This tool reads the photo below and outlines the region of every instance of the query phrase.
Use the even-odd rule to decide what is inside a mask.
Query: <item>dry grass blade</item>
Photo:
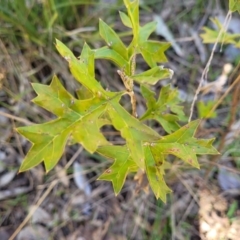
[[[14,116],[15,115],[10,114],[0,111],[0,115],[11,119],[14,120],[18,121],[19,122],[23,123],[27,125],[30,125],[34,123],[26,119]]]
[[[240,74],[228,88],[225,92],[216,103],[208,114],[209,115],[216,110],[218,106],[222,103],[223,100],[230,92],[236,85],[240,83]],[[218,150],[220,153],[225,144],[225,138],[228,132],[227,130],[224,135],[225,136],[222,136],[219,147],[218,146]],[[209,175],[213,168],[210,168],[206,171],[204,179],[206,180],[209,176]],[[212,161],[216,162],[219,158],[220,157],[219,155],[215,155],[214,157],[213,155]],[[227,127],[229,131],[231,126],[233,122],[233,121],[232,120],[228,122],[231,124]],[[239,94],[239,92],[237,90],[236,93],[234,94]],[[236,110],[234,105],[234,107],[234,113]],[[236,88],[234,89],[238,90],[238,88]]]
[[[218,36],[215,43],[214,44],[212,49],[211,54],[207,63],[202,73],[202,75],[197,89],[195,94],[191,105],[189,118],[188,121],[189,122],[191,121],[195,104],[197,100],[199,94],[201,90],[201,88],[205,79],[207,79],[207,75],[213,58],[215,50],[216,50],[217,45],[224,30],[224,28],[222,28],[219,32]],[[232,13],[229,11],[225,19],[223,26],[227,29],[227,25],[228,25],[231,19]]]
[[[30,220],[34,213],[37,209],[43,202],[48,195],[60,180],[58,179],[54,180],[53,180],[49,186],[45,191],[44,193],[37,202],[35,206],[34,204],[34,208],[33,206],[30,211],[23,221],[22,222],[9,239],[10,240],[14,240],[15,238],[21,230],[27,223]],[[69,163],[65,166],[65,170],[68,168],[79,155],[82,151],[84,149],[80,148],[78,150],[73,156],[70,160]]]

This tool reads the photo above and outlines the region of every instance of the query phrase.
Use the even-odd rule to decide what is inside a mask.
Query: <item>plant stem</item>
[[[127,93],[130,97],[131,99],[132,111],[132,115],[135,117],[137,117],[136,106],[136,97],[134,93],[133,88],[134,84],[133,83],[133,78],[132,80],[129,76],[128,77],[124,71],[118,70],[117,72],[120,76],[127,91]]]

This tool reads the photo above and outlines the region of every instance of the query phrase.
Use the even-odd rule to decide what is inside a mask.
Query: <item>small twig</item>
[[[126,74],[124,70],[118,70],[117,72],[121,78],[125,87],[127,91],[127,93],[130,97],[131,99],[132,111],[132,115],[137,118],[138,117],[136,109],[136,97],[134,91],[133,92],[134,83],[132,78]],[[136,64],[136,48],[134,48],[134,51],[129,61],[130,61],[130,72],[131,76],[135,74]]]
[[[170,209],[171,216],[170,220],[171,218],[171,231],[172,229],[171,239],[174,240],[176,236],[176,220],[175,213],[173,205],[172,206]],[[173,203],[173,197],[171,194],[171,200]]]
[[[182,180],[182,178],[176,171],[176,175],[177,177],[184,186],[188,191],[189,193],[198,205],[199,205],[198,197],[197,194],[195,194],[193,190],[191,188],[186,182],[183,178]]]
[[[138,117],[136,109],[136,97],[133,91],[129,92],[128,93],[129,97],[130,95],[131,100],[132,110],[132,114],[134,117]]]
[[[233,88],[239,81],[240,83],[240,74],[235,80],[225,92],[216,103],[209,112],[206,116],[205,118],[208,118],[210,115],[211,117],[211,115],[221,103],[223,100]]]
[[[131,62],[131,75],[134,75],[135,74],[136,66],[136,49],[134,49],[134,51],[133,55],[132,55],[130,60]]]
[[[203,158],[202,162],[213,166],[214,167],[222,168],[227,170],[228,171],[232,172],[233,173],[239,174],[240,176],[240,171],[230,167],[225,166],[216,162],[212,162],[211,160],[204,160]]]
[[[70,36],[77,35],[80,33],[87,32],[91,32],[96,31],[96,27],[80,27],[82,28],[73,29],[75,30],[67,31],[65,32],[66,36]]]
[[[34,124],[34,123],[28,120],[18,117],[15,116],[4,112],[0,111],[0,115],[11,119],[14,120],[19,121],[17,122],[21,122],[27,125],[29,125]]]
[[[188,36],[190,37],[177,38],[176,37],[175,42],[187,42],[194,41],[194,37],[192,36]]]
[[[79,147],[78,151],[76,152],[75,153],[71,158],[66,165],[65,164],[64,170],[67,170],[73,163],[79,155],[83,150],[83,147],[81,147],[83,146]]]
[[[207,114],[206,118],[212,114],[223,100],[233,88],[236,85],[240,82],[240,74],[236,79],[230,86],[222,96],[213,107],[209,113]],[[221,138],[220,145],[219,143],[218,151],[221,152],[223,148],[225,143],[225,139],[228,132],[229,131],[225,131]],[[210,167],[205,174],[204,179],[206,180],[209,176],[210,172],[212,171],[213,167]],[[211,162],[217,162],[220,156],[221,155],[214,155],[212,159],[211,158]],[[231,126],[233,123],[234,122],[230,119],[228,126],[228,130],[230,130]],[[237,94],[237,95],[240,93],[236,91],[238,90],[234,91],[234,95]],[[236,113],[236,108],[234,111],[235,115]],[[240,89],[236,87],[235,89]]]
[[[53,181],[52,181],[48,188],[47,189],[37,202],[36,205],[33,206],[28,214],[22,222],[14,232],[9,239],[10,240],[14,240],[15,238],[21,230],[27,223],[31,218],[40,205],[42,204],[45,199],[51,191],[56,185],[56,184],[61,180],[57,179]],[[72,157],[69,161],[67,165],[63,168],[66,170],[68,169],[73,162],[78,156],[82,151],[83,149],[82,147],[78,149],[78,150]]]
[[[238,105],[240,101],[240,94],[239,96],[240,90],[240,85],[238,82],[238,84],[234,89],[232,101],[230,113],[230,118],[228,128],[229,132],[231,127],[232,126],[236,119],[237,109],[238,111]]]
[[[148,195],[146,194],[145,193],[142,197],[142,202],[139,207],[138,210],[138,214],[140,217],[142,213],[143,214],[145,210],[145,204],[144,204],[146,200]],[[135,237],[137,233],[139,228],[138,225],[139,225],[138,221],[135,220],[135,222],[131,235],[131,239],[135,239]]]
[[[225,19],[223,26],[223,28],[221,28],[217,37],[216,42],[215,42],[212,50],[208,61],[203,71],[199,84],[193,99],[190,110],[190,115],[188,121],[189,122],[191,121],[195,104],[197,100],[199,94],[202,86],[205,79],[207,79],[207,75],[213,58],[214,54],[215,51],[220,38],[221,37],[223,32],[226,27],[227,30],[227,27],[231,19],[232,14],[231,11],[228,11],[228,13]]]
[[[24,153],[20,138],[19,134],[17,134],[16,130],[14,133],[16,139],[17,147],[21,156],[24,157]],[[14,129],[16,129],[16,126],[14,121],[12,119],[12,124]]]
[[[122,80],[127,91],[128,96],[129,95],[131,99],[132,111],[132,115],[135,117],[137,117],[136,106],[136,97],[133,90],[133,81],[130,77],[126,75],[124,71],[118,70],[117,72],[120,76]],[[132,72],[133,70],[133,66],[131,70]]]
[[[30,211],[26,217],[14,232],[9,239],[10,240],[14,240],[15,238],[21,230],[27,223],[30,220],[34,213],[42,203],[57,183],[58,181],[59,180],[55,180],[52,182],[51,183],[48,188],[42,196],[38,201],[37,204],[32,207]]]

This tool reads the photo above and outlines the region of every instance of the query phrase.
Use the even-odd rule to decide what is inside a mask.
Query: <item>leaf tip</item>
[[[60,41],[56,38],[55,39],[55,43],[54,43],[56,47],[58,45]]]
[[[19,174],[26,171],[27,170],[29,169],[24,169],[21,163],[20,169],[19,167],[18,174]]]
[[[200,170],[200,165],[199,164],[197,165],[193,166],[199,170]]]

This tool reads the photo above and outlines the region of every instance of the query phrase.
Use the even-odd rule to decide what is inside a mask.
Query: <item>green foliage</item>
[[[209,101],[205,103],[206,102],[200,101],[197,103],[198,113],[199,117],[202,118],[216,118],[217,116],[217,115],[216,111],[214,111],[210,114],[209,114],[211,111],[213,107],[216,103],[216,101]]]
[[[238,11],[240,15],[240,0],[229,0],[229,7],[230,11],[234,12],[237,11]]]
[[[227,32],[224,27],[219,21],[217,18],[212,18],[211,20],[215,26],[216,26],[217,30],[213,30],[207,27],[203,27],[204,32],[201,34],[200,35],[202,38],[204,43],[213,43],[218,42],[222,44],[232,44],[236,46],[234,47],[240,48],[240,34],[232,34]],[[221,35],[218,37],[219,33]]]
[[[99,24],[100,34],[108,46],[93,50],[85,43],[81,54],[78,59],[64,44],[57,40],[56,47],[59,52],[68,62],[71,73],[81,85],[81,89],[77,93],[78,99],[66,91],[55,75],[49,86],[34,83],[33,87],[37,94],[34,103],[55,114],[58,118],[46,123],[17,128],[17,131],[33,143],[21,166],[20,171],[25,171],[43,162],[47,171],[51,170],[57,163],[64,151],[66,144],[79,143],[90,153],[97,153],[103,156],[114,160],[113,164],[98,178],[112,182],[115,194],[120,192],[129,173],[141,171],[145,172],[155,196],[165,202],[167,193],[171,192],[164,179],[165,172],[172,166],[167,160],[167,155],[174,155],[193,167],[200,168],[197,159],[198,154],[217,154],[216,149],[212,147],[213,139],[207,140],[193,138],[199,124],[199,120],[194,121],[182,127],[177,123],[185,118],[177,96],[177,90],[173,89],[169,85],[162,88],[156,101],[153,91],[149,88],[160,80],[173,76],[173,71],[157,65],[157,63],[167,61],[165,51],[169,47],[169,43],[162,43],[148,40],[149,35],[154,31],[156,24],[153,22],[141,27],[139,23],[139,1],[123,0],[127,9],[127,14],[120,12],[120,16],[124,24],[133,30],[133,40],[127,48],[111,27],[101,20]],[[119,68],[118,72],[127,90],[119,92],[110,92],[105,90],[99,82],[95,79],[94,68],[95,59],[109,59]],[[121,135],[126,142],[122,145],[114,145],[106,139],[100,129],[105,125],[112,125]],[[147,109],[141,118],[136,118],[136,99],[134,91],[134,81],[140,84],[142,94],[147,103]],[[141,54],[151,69],[135,75],[135,60],[136,54]],[[153,119],[158,121],[169,135],[161,136],[153,129],[147,126],[142,120]],[[121,97],[126,94],[130,96],[132,105],[132,115],[120,104]]]
[[[148,88],[146,86],[142,85],[141,87],[141,91],[143,96],[146,100],[148,109],[145,113],[141,118],[141,120],[152,119],[154,119],[158,121],[162,126],[166,132],[170,133],[179,129],[179,125],[178,125],[177,121],[181,120],[184,118],[184,114],[182,110],[182,107],[178,105],[180,102],[178,96],[178,92],[176,89],[172,89],[171,90],[170,85],[168,85],[162,88],[157,101],[156,100],[154,96],[156,94]]]
[[[79,6],[90,5],[95,5],[99,4],[98,1],[90,0],[79,0],[75,1],[61,0],[35,1],[36,0],[15,0],[7,1],[1,0],[0,3],[1,36],[6,38],[11,39],[12,42],[18,42],[20,37],[27,43],[32,45],[32,43],[39,46],[45,46],[49,44],[55,37],[63,37],[67,36],[67,31],[64,32],[63,29],[68,29],[72,28],[72,23],[78,21],[78,15],[77,13]],[[80,23],[75,25],[79,27]]]
[[[234,220],[234,218],[236,215],[238,208],[238,203],[236,200],[234,201],[230,204],[227,214],[227,216],[230,220]]]

